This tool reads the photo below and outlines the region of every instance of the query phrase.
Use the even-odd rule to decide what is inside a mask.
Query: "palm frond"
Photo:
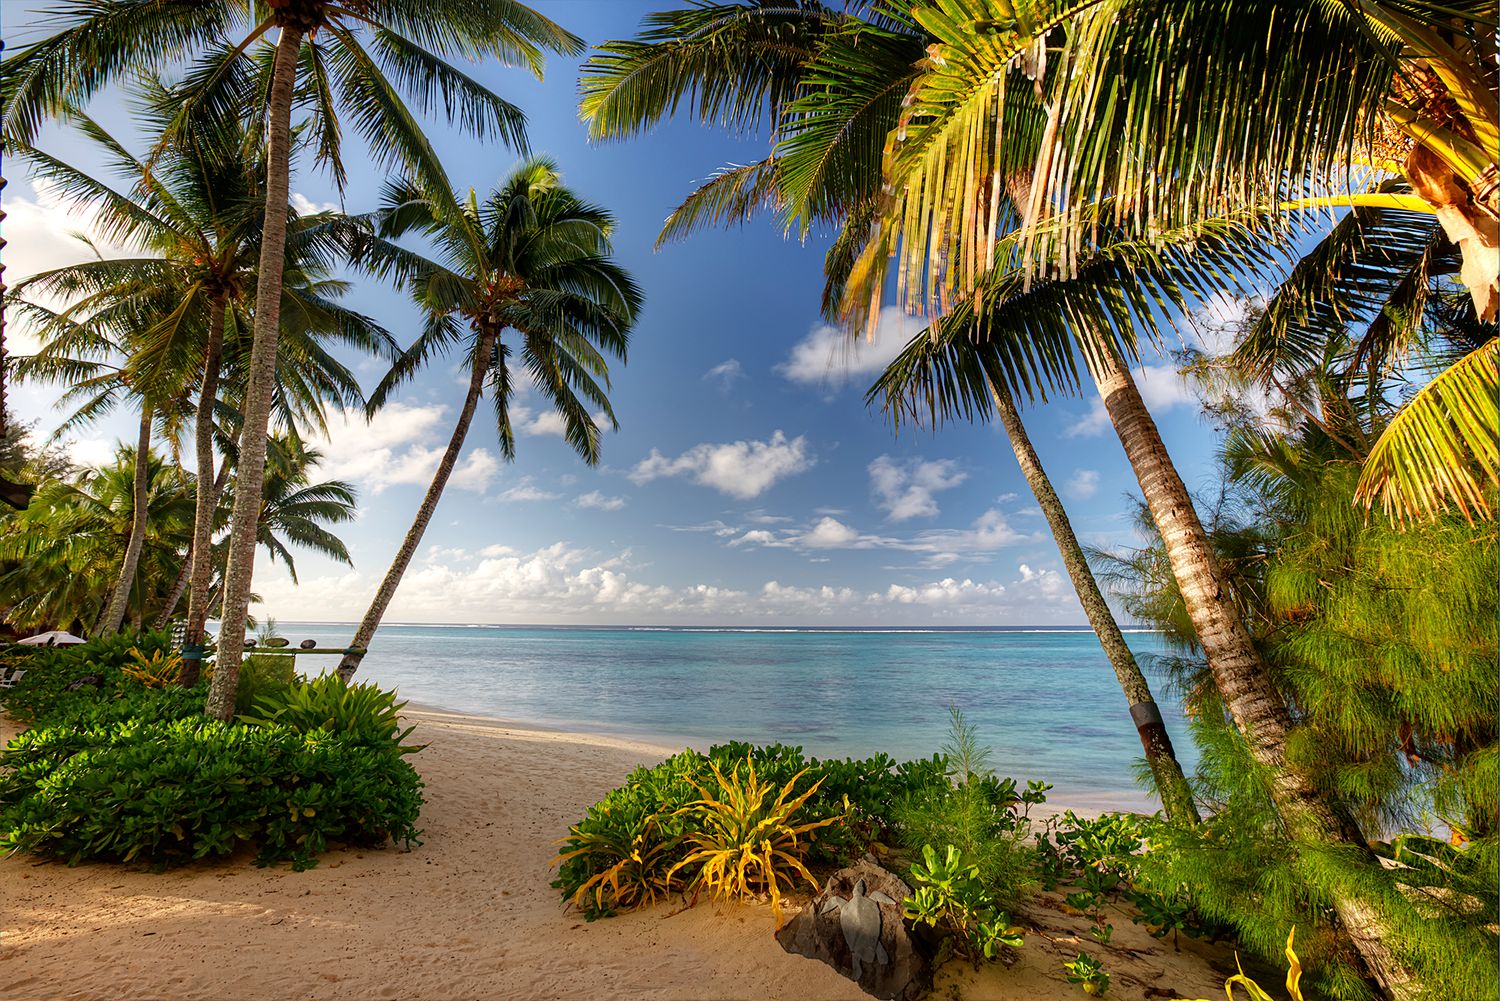
[[[1495,517],[1495,491],[1500,478],[1500,450],[1497,446],[1500,424],[1497,396],[1500,392],[1500,340],[1492,339],[1434,378],[1391,421],[1369,454],[1355,496],[1369,508],[1377,504],[1390,519],[1402,523],[1432,518],[1444,511],[1456,510],[1467,519]]]

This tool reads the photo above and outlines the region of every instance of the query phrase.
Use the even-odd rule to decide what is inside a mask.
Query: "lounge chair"
[[[0,687],[5,689],[14,688],[25,674],[26,670],[16,669],[8,677],[0,676]]]

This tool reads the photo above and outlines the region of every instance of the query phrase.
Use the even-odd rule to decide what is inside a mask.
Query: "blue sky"
[[[481,409],[459,468],[386,621],[525,623],[985,625],[1083,623],[1083,616],[1002,431],[989,427],[956,426],[897,435],[861,398],[874,373],[917,325],[888,309],[875,343],[851,346],[818,318],[825,237],[789,241],[770,218],[652,251],[662,218],[718,166],[759,158],[763,146],[676,121],[630,142],[591,146],[576,111],[577,61],[553,59],[543,83],[518,70],[483,64],[471,72],[527,111],[533,150],[556,158],[570,187],[617,214],[616,254],[645,290],[646,305],[612,394],[622,431],[606,435],[601,466],[590,470],[568,450],[534,396],[519,399],[518,461],[503,464]],[[323,475],[353,481],[360,494],[360,519],[343,530],[355,567],[299,555],[300,586],[263,562],[255,583],[265,612],[283,620],[347,620],[359,617],[415,510],[462,399],[464,377],[454,357],[420,375],[374,423],[335,417]],[[1129,544],[1134,480],[1095,398],[1053,402],[1025,414],[1036,446],[1086,543]],[[49,192],[16,175],[6,194],[9,280],[82,256],[70,233],[88,222]],[[1214,438],[1168,358],[1151,358],[1140,375],[1144,392],[1189,488],[1212,491]],[[641,16],[663,0],[540,0],[536,6],[591,42],[631,36]],[[427,122],[455,184],[487,190],[516,162],[516,155]],[[403,342],[416,331],[417,315],[397,291],[363,280],[348,302],[381,320]],[[71,437],[79,461],[100,460],[134,424],[124,413]],[[15,414],[49,432],[58,424],[54,389],[24,385],[11,394]],[[353,168],[344,206],[352,212],[372,208],[382,176],[362,163]],[[336,200],[325,178],[304,168],[293,178],[294,195],[317,205]],[[39,145],[76,162],[88,162],[79,144],[54,128]],[[92,111],[111,128],[129,135],[129,119],[108,95]],[[13,45],[27,37],[20,3],[6,3],[7,35]],[[358,370],[368,388],[381,374],[376,363],[361,360]],[[12,353],[27,351],[24,332],[10,331]]]

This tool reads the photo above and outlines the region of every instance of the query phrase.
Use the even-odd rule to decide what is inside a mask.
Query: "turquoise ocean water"
[[[1150,802],[1134,781],[1134,763],[1142,753],[1121,692],[1093,633],[1085,629],[795,630],[532,627],[389,625],[381,628],[361,669],[361,678],[397,688],[405,699],[550,728],[621,735],[669,745],[700,747],[731,739],[798,744],[817,756],[863,756],[883,751],[899,759],[931,755],[945,742],[949,705],[959,706],[993,750],[993,765],[998,773],[1054,783],[1053,802],[1082,808],[1147,807]],[[1150,669],[1148,656],[1163,649],[1156,634],[1136,631],[1126,637],[1144,663],[1184,766],[1191,769],[1195,757],[1178,704]],[[323,646],[343,646],[353,633],[353,625],[282,622],[278,631],[295,644],[310,637]],[[333,667],[336,657],[303,657],[298,669],[313,674]]]

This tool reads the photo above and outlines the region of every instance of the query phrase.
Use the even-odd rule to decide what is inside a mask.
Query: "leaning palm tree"
[[[762,2],[712,4],[651,15],[641,41],[607,43],[583,68],[583,112],[594,138],[613,139],[639,132],[671,113],[686,96],[692,115],[737,133],[753,132],[767,116],[775,143],[772,154],[758,163],[725,169],[687,198],[667,220],[661,239],[681,238],[707,225],[740,222],[756,209],[773,209],[804,236],[815,223],[845,226],[827,259],[831,291],[849,269],[851,240],[870,217],[881,190],[879,168],[885,137],[900,115],[902,98],[916,76],[928,37],[881,9],[858,3],[792,5],[766,0]],[[1081,604],[1121,686],[1167,815],[1175,820],[1197,821],[1196,806],[1150,687],[1097,584],[1062,503],[1029,438],[1007,379],[992,381],[988,398],[1008,437],[1021,470],[1048,523]],[[1025,189],[1024,177],[1006,177],[1005,194]],[[908,411],[892,405],[886,409],[898,422]],[[797,135],[796,145],[781,140]]]
[[[204,116],[242,117],[250,108],[266,150],[265,204],[234,517],[232,521],[225,608],[229,621],[241,621],[248,609],[275,373],[290,184],[293,107],[307,108],[318,155],[342,189],[340,105],[382,165],[396,165],[420,180],[447,216],[456,211],[443,167],[391,80],[399,81],[424,111],[436,106],[480,138],[493,133],[516,148],[525,147],[524,115],[515,107],[441,59],[433,49],[527,66],[540,76],[544,49],[569,55],[580,50],[582,41],[516,0],[395,0],[339,6],[320,0],[208,0],[198,3],[145,0],[98,0],[55,17],[59,31],[20,50],[0,67],[1,132],[6,140],[31,142],[44,119],[79,104],[124,74],[173,61],[197,59],[178,105],[181,117],[163,139],[164,146],[200,124]],[[232,631],[220,641],[218,667],[205,712],[229,718],[244,638]],[[269,59],[249,51],[259,42]],[[275,46],[261,40],[275,29]]]
[[[565,441],[590,465],[598,463],[601,433],[591,406],[618,429],[609,397],[608,355],[624,362],[631,328],[641,305],[641,295],[630,276],[610,258],[613,218],[608,212],[585,202],[562,184],[555,164],[541,157],[522,163],[481,203],[473,191],[458,217],[446,217],[415,185],[390,186],[379,218],[382,237],[393,238],[414,230],[423,232],[441,251],[441,260],[430,260],[381,240],[369,240],[363,260],[374,271],[409,283],[415,301],[427,316],[423,331],[371,396],[375,406],[437,354],[461,344],[469,360],[469,381],[456,426],[424,498],[337,671],[346,681],[354,674],[421,541],[463,447],[478,404],[487,386],[494,406],[500,447],[506,459],[514,458],[514,436],[509,410],[513,389],[512,357],[562,417]]]

